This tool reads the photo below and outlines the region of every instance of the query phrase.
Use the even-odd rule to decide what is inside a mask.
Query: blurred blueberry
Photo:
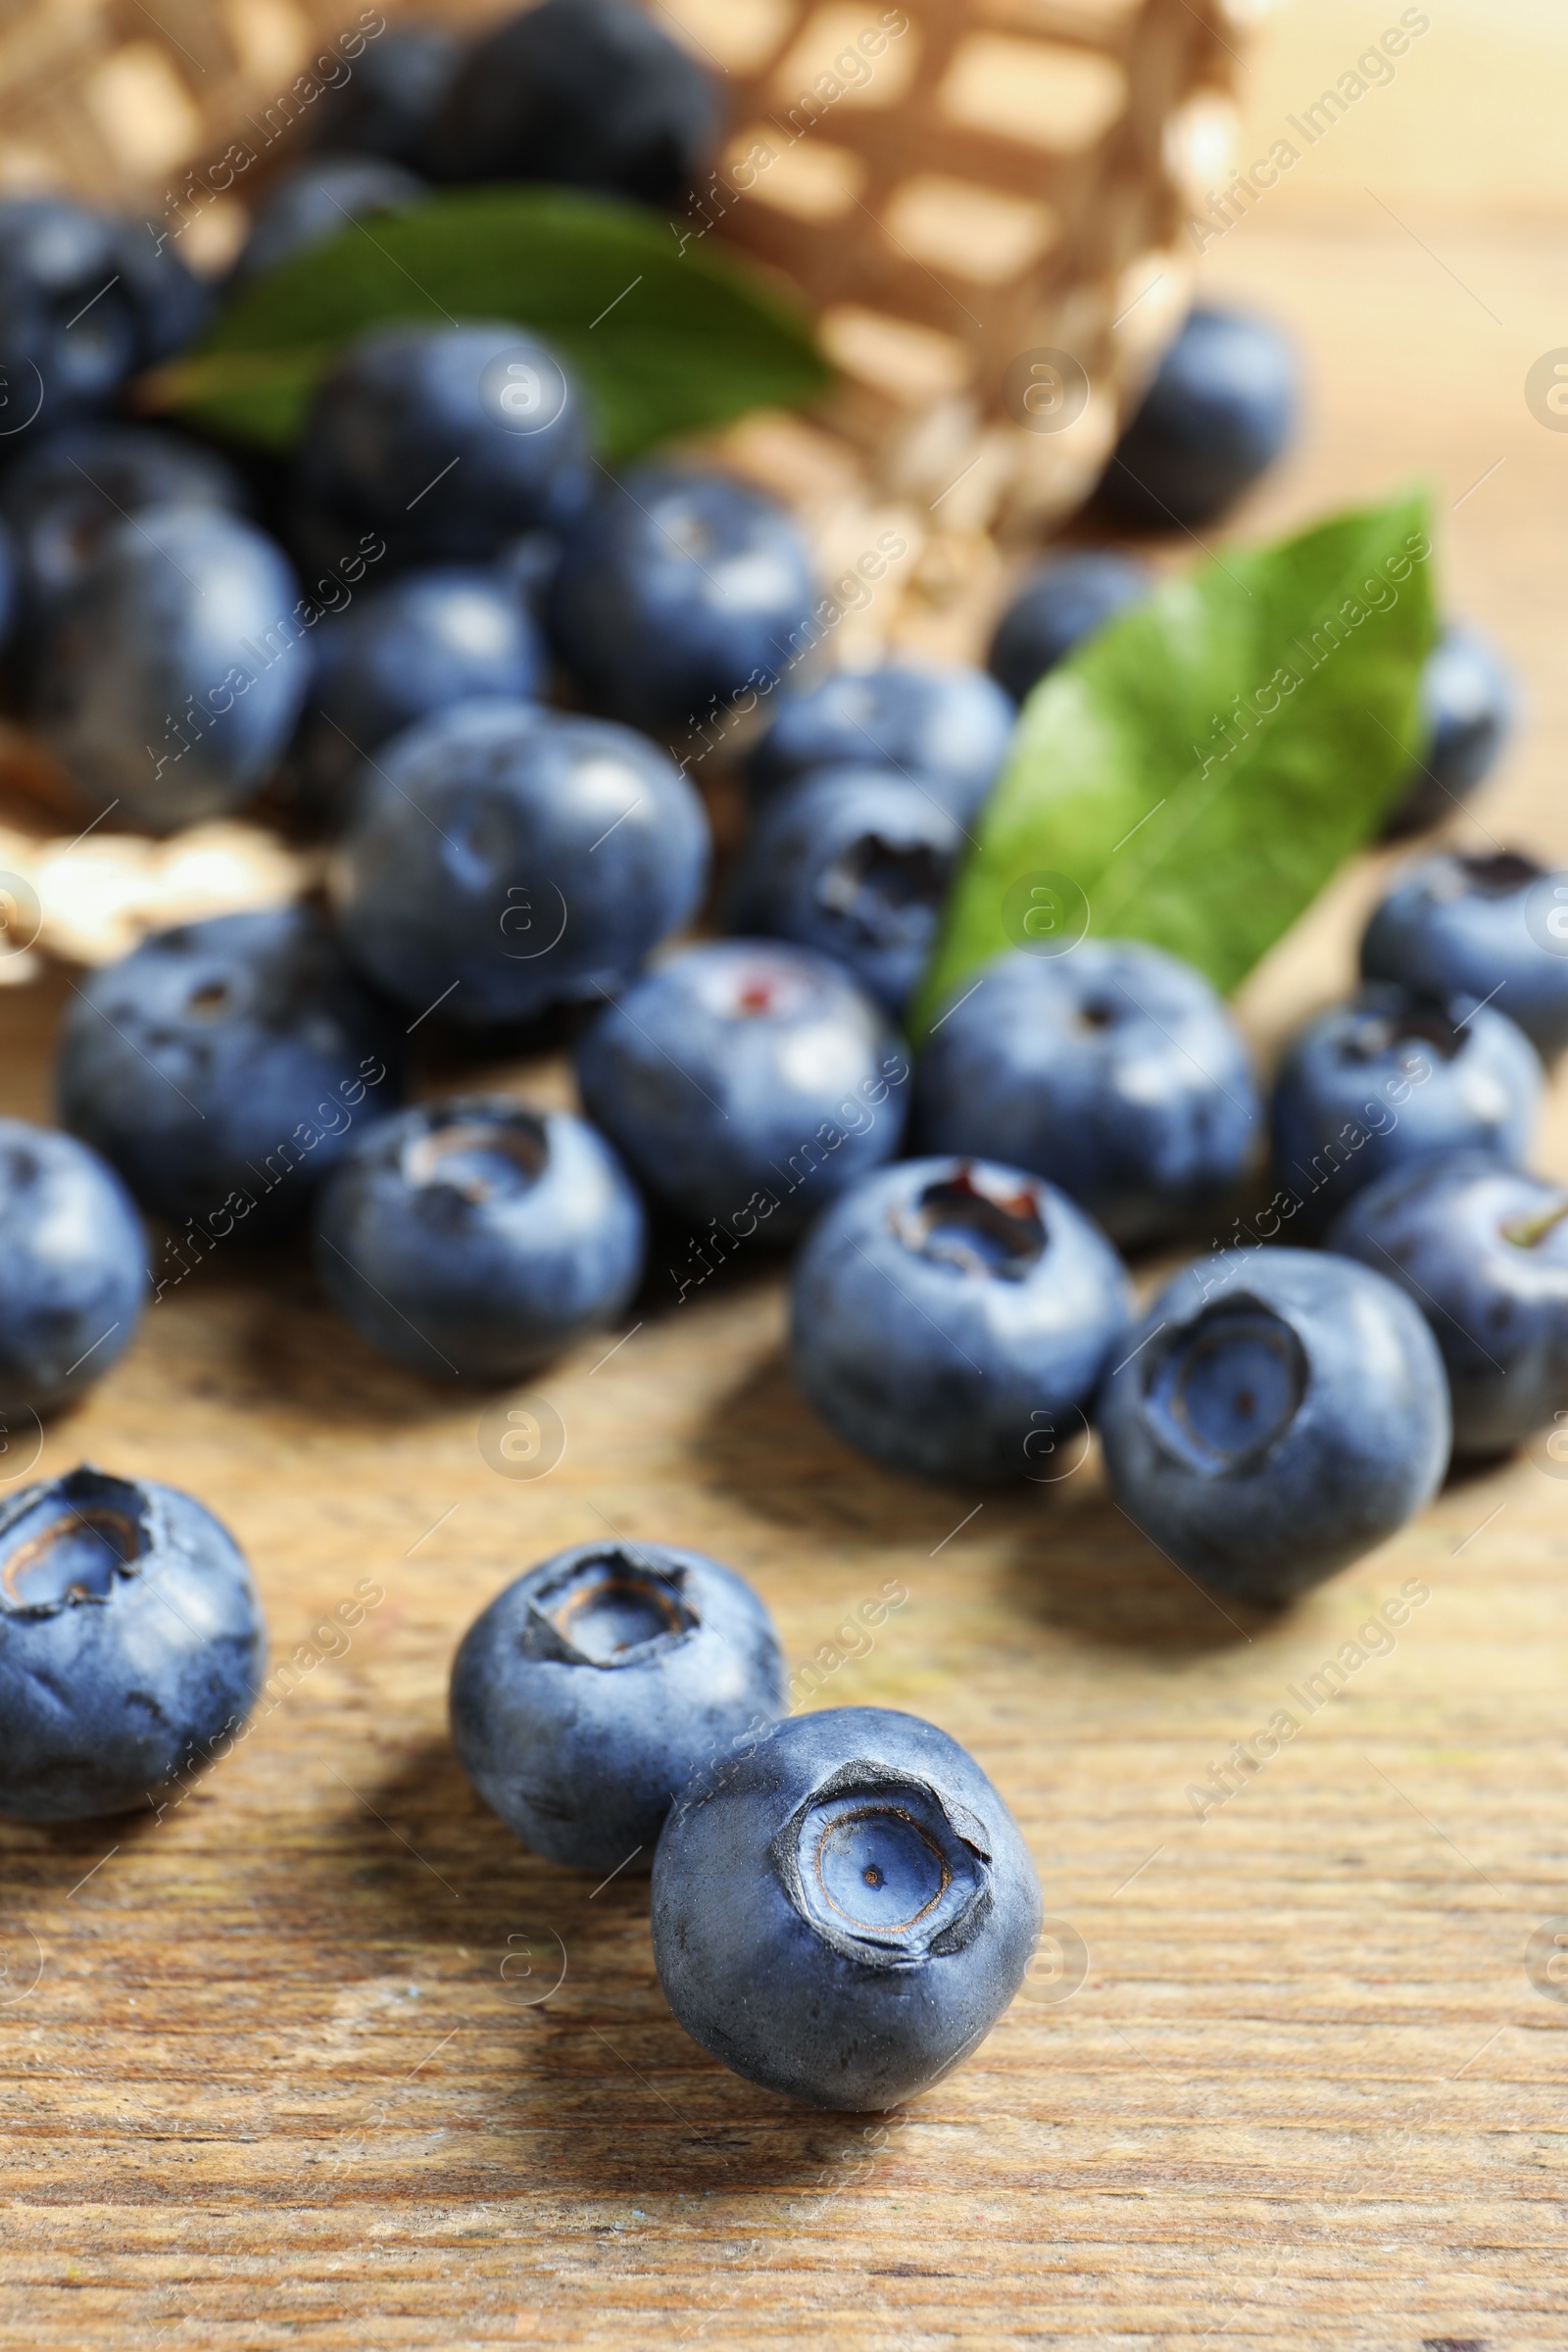
[[[1266,1605],[1283,1601],[1375,1548],[1429,1501],[1443,1478],[1449,1451],[1449,1411],[1441,1356],[1422,1316],[1394,1284],[1346,1258],[1292,1249],[1227,1250],[1185,1269],[1152,1302],[1102,1395],[1100,1424],[1111,1493],[1118,1505],[1178,1567],[1218,1592]]]
[[[1070,550],[1039,565],[1028,574],[999,621],[992,637],[988,658],[989,672],[1015,702],[1021,704],[1039,681],[1081,644],[1150,593],[1155,576],[1144,563],[1110,549]]]
[[[414,166],[432,120],[445,97],[463,54],[458,38],[443,25],[403,21],[378,34],[352,63],[347,78],[318,97],[313,119],[313,140],[318,152],[372,156]]]
[[[357,1117],[376,1117],[400,1098],[403,1042],[399,1025],[350,969],[319,918],[302,907],[221,915],[152,935],[126,957],[93,972],[74,995],[63,1024],[56,1084],[64,1123],[113,1163],[142,1205],[176,1227],[195,1224],[213,1239],[283,1229],[303,1217],[311,1188],[342,1154]]]
[[[1202,975],[1170,955],[1133,940],[1089,940],[1054,957],[1019,949],[995,959],[935,1022],[917,1075],[916,1125],[921,1146],[933,1152],[979,1155],[1032,1171],[1061,1188],[1120,1243],[1143,1243],[1173,1232],[1208,1208],[1244,1176],[1254,1154],[1262,1113],[1250,1054],[1228,1008]]]
[[[457,705],[391,739],[362,785],[330,877],[340,928],[349,953],[389,993],[421,1016],[439,1004],[443,1018],[475,1027],[528,1019],[554,1004],[598,998],[625,983],[655,945],[691,918],[702,897],[710,849],[707,815],[693,788],[655,747],[627,729],[516,702],[490,700]]]
[[[1425,664],[1420,697],[1429,739],[1406,797],[1384,826],[1386,835],[1400,835],[1436,827],[1474,792],[1492,768],[1513,725],[1518,706],[1513,676],[1489,639],[1469,626],[1449,624]]]
[[[0,1118],[0,1288],[6,1303],[0,1326],[0,1415],[8,1421],[21,1410],[44,1413],[80,1396],[123,1354],[136,1333],[147,1291],[147,1246],[140,1220],[120,1179],[104,1161],[72,1137],[14,1118]]]
[[[420,152],[431,176],[450,181],[548,180],[676,209],[702,182],[722,126],[723,111],[715,78],[630,0],[545,0],[482,35],[461,65]]]
[[[414,571],[364,595],[319,632],[309,709],[299,758],[305,790],[321,815],[343,817],[355,769],[404,727],[474,697],[532,698],[541,686],[544,670],[543,644],[520,595],[500,570],[451,566]]]
[[[519,534],[541,526],[559,527],[579,514],[589,496],[588,430],[580,393],[552,350],[517,325],[488,322],[448,328],[394,324],[373,328],[356,338],[318,391],[305,427],[296,467],[295,498],[315,545],[373,528],[401,563],[482,562]]]
[[[1248,313],[1202,306],[1194,309],[1165,356],[1143,402],[1122,434],[1098,490],[1101,501],[1125,520],[1150,530],[1206,522],[1226,508],[1278,459],[1296,433],[1299,402],[1299,368],[1293,345],[1271,322]]]
[[[577,1080],[588,1114],[612,1138],[650,1194],[694,1225],[714,1222],[735,1240],[785,1241],[799,1232],[818,1208],[897,1151],[904,1123],[908,1061],[880,1008],[837,967],[800,949],[756,942],[722,942],[690,948],[638,985],[594,1024],[577,1051]]]
[[[0,385],[5,391],[5,434],[42,433],[114,406],[130,375],[172,355],[193,338],[207,314],[208,296],[168,244],[149,234],[147,227],[56,196],[0,196]]]
[[[785,1722],[749,1748],[713,1764],[676,1799],[657,1848],[652,1886],[654,1956],[666,2000],[688,2034],[739,2075],[810,2105],[840,2110],[886,2110],[931,2086],[992,2029],[1021,1984],[1041,1929],[1041,1891],[1032,1859],[1004,1801],[971,1756],[945,1733],[913,1716],[857,1706],[813,1712]]]
[[[926,791],[883,769],[860,767],[815,771],[770,800],[751,832],[731,886],[727,926],[736,932],[786,939],[835,958],[897,1017],[925,968],[963,843],[958,825]]]
[[[328,155],[308,157],[271,184],[256,214],[251,231],[235,265],[235,282],[245,282],[340,234],[356,220],[407,210],[425,194],[425,183],[397,164],[372,157]]]
[[[718,474],[642,467],[605,490],[584,521],[569,535],[548,603],[552,628],[561,656],[595,708],[660,735],[724,708],[742,689],[766,687],[792,660],[792,640],[808,627],[815,592],[809,556],[797,525],[782,508],[762,494]]]
[[[310,679],[309,646],[293,574],[278,546],[253,525],[222,512],[161,506],[114,526],[72,589],[57,601],[44,628],[33,716],[39,732],[97,812],[117,804],[120,820],[161,833],[226,811],[268,779],[289,741]]]
[[[180,1777],[197,1772],[243,1724],[261,1688],[268,1651],[259,1594],[244,1557],[223,1526],[192,1497],[165,1485],[111,1476],[84,1464],[60,1478],[31,1485],[0,1503],[0,1812],[31,1821],[70,1821],[144,1808]]]
[[[451,1680],[450,1722],[458,1759],[478,1792],[520,1840],[552,1861],[598,1873],[648,1869],[670,1804],[713,1754],[779,1719],[786,1698],[783,1660],[770,1616],[759,1596],[738,1575],[701,1552],[660,1545],[595,1542],[558,1553],[509,1586],[470,1626],[457,1652]]]
[[[1369,984],[1353,1000],[1318,1015],[1293,1040],[1279,1073],[1272,1104],[1274,1173],[1297,1238],[1316,1237],[1353,1193],[1395,1169],[1468,1148],[1493,1152],[1516,1166],[1529,1154],[1544,1080],[1540,1058],[1521,1029],[1494,1008],[1461,996],[1446,1003],[1388,984]]]
[[[23,568],[21,553],[16,538],[4,520],[0,518],[0,649],[6,645],[18,621],[23,602]]]
[[[1329,1249],[1362,1261],[1402,1288],[1428,1321],[1447,1372],[1455,1453],[1474,1455],[1510,1450],[1568,1411],[1568,1194],[1562,1185],[1506,1167],[1485,1153],[1460,1153],[1394,1173],[1357,1194],[1330,1231]]]
[[[32,617],[42,616],[90,568],[117,525],[159,508],[181,508],[242,514],[248,501],[239,475],[227,461],[199,444],[154,427],[108,420],[70,426],[27,449],[0,479],[0,508],[17,538],[26,599]]]
[[[785,695],[770,725],[746,760],[746,774],[756,792],[770,794],[819,768],[887,767],[922,787],[962,825],[974,816],[994,783],[1007,748],[1016,714],[1006,697],[981,670],[958,667],[911,668],[891,664],[864,671],[840,671],[806,691]]]
[[[490,1094],[421,1104],[374,1125],[353,1144],[320,1196],[315,1222],[315,1263],[323,1287],[338,1309],[372,1346],[419,1373],[503,1385],[531,1371],[620,1312],[636,1289],[644,1262],[645,1221],[639,1198],[608,1145],[588,1124],[564,1111],[531,1112],[509,1097]]]
[[[1362,975],[1441,997],[1464,994],[1492,1004],[1523,1029],[1544,1057],[1551,1058],[1568,1046],[1568,870],[1551,873],[1519,852],[1468,857],[1445,848],[1403,868],[1368,922],[1359,950]]]
[[[814,1223],[797,1259],[792,1286],[791,1356],[795,1375],[808,1400],[839,1435],[891,1467],[932,1477],[992,1483],[1045,1475],[1068,1461],[1109,1355],[1133,1314],[1133,1291],[1116,1253],[1099,1231],[1062,1194],[1027,1174],[982,1161],[929,1158],[899,1163],[863,1180]]]

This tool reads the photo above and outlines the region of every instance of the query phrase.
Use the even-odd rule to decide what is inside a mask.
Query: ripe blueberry
[[[1552,1058],[1568,1045],[1568,870],[1551,873],[1516,851],[1469,857],[1445,848],[1403,869],[1371,917],[1360,944],[1363,976],[1443,997],[1465,995],[1489,1003],[1523,1029],[1544,1056]]]
[[[902,1712],[854,1706],[787,1720],[743,1753],[713,1763],[676,1799],[659,1842],[652,1879],[654,1954],[664,1995],[686,2033],[728,2067],[763,2086],[824,2109],[886,2109],[928,2088],[993,2028],[1021,1984],[1040,1931],[1042,1898],[1034,1864],[1004,1802],[971,1756],[938,1728]]]
[[[1385,828],[1386,835],[1412,833],[1439,825],[1477,789],[1494,763],[1516,718],[1517,693],[1512,677],[1491,641],[1473,628],[1453,623],[1446,628],[1426,662],[1420,695],[1428,735],[1421,761],[1413,773],[1406,799],[1396,808]]]
[[[1231,503],[1280,457],[1296,431],[1299,400],[1298,365],[1293,347],[1278,329],[1261,318],[1235,311],[1200,306],[1193,311],[1163,359],[1146,398],[1123,432],[1100,486],[1100,497],[1118,516],[1154,529],[1206,522]]]
[[[889,664],[862,671],[839,671],[808,690],[786,695],[769,726],[747,758],[746,774],[757,796],[770,795],[818,769],[885,768],[921,787],[962,825],[972,818],[990,791],[1005,755],[1015,715],[1006,696],[981,671],[973,668]]]
[[[1080,644],[1150,593],[1153,577],[1147,564],[1110,549],[1088,549],[1060,555],[1031,570],[998,623],[987,656],[991,674],[1016,703],[1022,703],[1036,684]]]
[[[126,1351],[141,1318],[147,1287],[145,1235],[134,1207],[118,1176],[101,1158],[69,1136],[14,1118],[0,1118],[0,1286],[7,1303],[0,1327],[0,1416],[48,1411],[82,1395]]]
[[[251,279],[336,236],[356,220],[407,210],[425,194],[424,183],[395,163],[363,156],[321,156],[305,159],[272,184],[259,209],[234,270],[237,282]]]
[[[758,1594],[735,1573],[700,1552],[657,1544],[594,1542],[556,1554],[509,1586],[470,1626],[457,1653],[451,1680],[450,1723],[458,1757],[477,1791],[520,1840],[553,1861],[605,1874],[634,1864],[647,1871],[670,1805],[707,1762],[777,1721],[784,1704],[784,1665],[771,1618]]]
[[[56,196],[0,197],[0,381],[6,386],[8,430],[27,429],[37,436],[114,406],[130,375],[170,356],[192,339],[206,315],[208,296],[166,240],[155,242],[145,227]]]

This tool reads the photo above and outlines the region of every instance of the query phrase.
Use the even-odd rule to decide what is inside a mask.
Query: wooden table
[[[533,1484],[497,1476],[478,1449],[476,1411],[379,1363],[330,1317],[292,1262],[255,1270],[222,1254],[150,1313],[139,1344],[82,1411],[47,1431],[44,1470],[83,1457],[188,1486],[234,1527],[258,1566],[277,1650],[299,1677],[242,1745],[162,1820],[4,1832],[0,2055],[9,2139],[0,2318],[5,2346],[742,2345],[1159,2347],[1556,2347],[1567,2341],[1568,2005],[1526,1975],[1531,1934],[1568,1907],[1568,1489],[1528,1459],[1451,1485],[1419,1523],[1278,1622],[1234,1622],[1166,1565],[1110,1507],[1094,1462],[1056,1487],[997,1498],[894,1480],[837,1446],[796,1396],[781,1364],[778,1280],[750,1270],[655,1303],[613,1355],[590,1347],[540,1381],[568,1433],[560,1468]],[[827,1667],[812,1704],[871,1701],[927,1713],[971,1746],[1015,1808],[1037,1857],[1069,1973],[1043,1973],[968,2065],[882,2128],[790,2109],[722,2072],[670,2020],[652,1972],[644,1882],[592,1885],[524,1854],[469,1792],[446,1744],[444,1684],[455,1640],[488,1595],[556,1546],[613,1531],[703,1545],[756,1579],[797,1663]],[[1531,720],[1468,832],[1565,853],[1563,593],[1568,440],[1540,428],[1521,397],[1529,362],[1568,338],[1559,231],[1545,220],[1479,227],[1367,202],[1324,222],[1281,204],[1210,250],[1210,284],[1264,302],[1299,330],[1314,383],[1304,446],[1239,524],[1265,531],[1421,470],[1437,487],[1451,600],[1494,628],[1531,684]],[[1411,1581],[1427,1597],[1250,1785],[1200,1819],[1187,1792]],[[1247,1014],[1263,1045],[1344,983],[1372,866],[1349,876],[1249,987]],[[48,1051],[63,983],[0,998],[5,1109],[46,1115]],[[336,1658],[312,1633],[363,1578],[385,1591]],[[837,1630],[892,1582],[908,1594],[869,1638]],[[1559,1084],[1544,1161],[1568,1170],[1568,1096]]]

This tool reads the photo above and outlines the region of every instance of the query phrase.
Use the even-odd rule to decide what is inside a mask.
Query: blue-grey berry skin
[[[543,0],[543,4],[510,16],[473,44],[450,83],[419,150],[421,163],[438,180],[458,181],[544,180],[634,199],[669,213],[684,213],[702,184],[724,118],[715,78],[694,55],[628,0]]]
[[[1427,660],[1422,676],[1421,705],[1428,737],[1405,797],[1384,827],[1386,837],[1421,831],[1440,825],[1478,788],[1497,760],[1517,718],[1518,693],[1514,678],[1490,639],[1465,624],[1449,624]]]
[[[1081,644],[1151,592],[1154,574],[1137,559],[1111,549],[1070,550],[1034,568],[1022,583],[995,628],[988,655],[989,672],[1015,702],[1022,703],[1036,684]]]
[[[961,1159],[923,1158],[899,1163],[862,1181],[813,1224],[795,1264],[791,1294],[791,1362],[803,1393],[839,1435],[891,1467],[939,1478],[989,1483],[1053,1476],[1070,1457],[1101,1378],[1131,1319],[1134,1294],[1121,1262],[1102,1234],[1062,1193],[1016,1169]]]
[[[551,1860],[597,1873],[648,1870],[670,1805],[710,1758],[776,1722],[785,1704],[784,1663],[774,1628],[762,1600],[738,1575],[701,1552],[659,1544],[593,1542],[558,1553],[509,1586],[468,1628],[453,1664],[450,1724],[459,1761],[480,1795],[522,1842]]]
[[[1447,1371],[1456,1454],[1481,1455],[1510,1450],[1568,1411],[1568,1193],[1562,1185],[1501,1165],[1484,1153],[1461,1153],[1395,1173],[1357,1194],[1331,1229],[1327,1247],[1369,1265],[1405,1290],[1430,1325]]]
[[[14,195],[0,198],[0,377],[7,390],[7,434],[32,440],[114,406],[130,375],[169,357],[192,340],[206,316],[211,296],[186,269],[168,237],[154,239],[146,222],[120,218],[60,197]]]
[[[542,640],[519,590],[498,570],[471,566],[433,566],[416,570],[362,596],[318,632],[313,688],[299,754],[302,784],[317,814],[343,818],[356,770],[394,735],[419,720],[474,697],[534,698],[543,682],[545,661]]]
[[[299,163],[272,184],[256,214],[251,230],[235,266],[234,281],[244,283],[341,234],[356,221],[410,209],[426,193],[425,186],[414,173],[389,161],[369,157],[313,156]]]
[[[1296,433],[1300,402],[1299,366],[1293,344],[1268,320],[1244,312],[1200,305],[1192,312],[1166,354],[1140,408],[1125,428],[1099,487],[1101,501],[1124,520],[1156,530],[1206,522],[1227,507],[1280,457]]]
[[[936,1023],[918,1068],[916,1137],[927,1151],[982,1156],[1043,1176],[1068,1194],[1119,1244],[1139,1244],[1168,1235],[1207,1209],[1245,1175],[1260,1140],[1261,1108],[1248,1050],[1227,1007],[1202,975],[1173,956],[1135,941],[1089,939],[1059,956],[1039,956],[1019,948],[992,961],[965,999],[961,989]]]
[[[303,436],[294,479],[297,507],[312,522],[312,544],[350,544],[367,527],[379,533],[399,564],[485,562],[509,540],[529,529],[559,527],[581,511],[589,494],[589,428],[576,383],[550,348],[517,324],[492,321],[445,328],[398,324],[375,327],[357,337],[317,394]]]
[[[603,488],[587,517],[569,533],[549,596],[549,622],[560,655],[594,708],[656,735],[688,735],[745,692],[765,691],[806,645],[816,593],[808,552],[793,516],[764,495],[721,474],[644,466]]]
[[[113,1164],[142,1206],[176,1228],[193,1226],[208,1250],[226,1236],[280,1232],[303,1219],[313,1187],[346,1150],[352,1130],[401,1100],[404,1027],[352,969],[319,918],[301,906],[215,917],[152,935],[130,955],[90,974],[73,998],[62,1028],[56,1083],[63,1122]]]
[[[236,469],[215,452],[163,429],[115,420],[71,425],[26,450],[0,479],[0,510],[16,536],[30,618],[40,618],[81,577],[117,525],[159,507],[187,507],[241,514],[247,499]]]
[[[222,512],[164,507],[119,524],[51,614],[41,648],[34,717],[40,733],[96,811],[118,802],[117,818],[158,833],[224,812],[245,800],[273,770],[293,731],[310,677],[309,646],[294,574],[278,547],[254,525]]]
[[[675,1802],[659,1842],[652,1880],[655,1961],[668,2005],[689,2034],[722,2063],[759,2084],[818,2108],[883,2111],[930,2087],[994,2027],[1020,1986],[1040,1932],[1042,1895],[1032,1858],[1003,1799],[973,1758],[948,1735],[913,1715],[858,1706],[797,1716],[735,1756],[714,1762]]]
[[[335,855],[330,883],[342,939],[361,967],[416,1015],[440,1004],[441,1019],[475,1028],[530,1018],[555,1003],[598,1000],[625,984],[655,946],[692,918],[702,898],[710,855],[709,820],[695,789],[655,746],[629,729],[508,700],[486,699],[455,706],[391,739],[354,790],[353,816]]]
[[[949,888],[965,843],[959,825],[927,790],[884,769],[859,766],[813,771],[770,800],[751,831],[731,885],[726,926],[738,933],[786,939],[840,962],[895,1017],[899,1017],[928,962]]]
[[[33,1484],[0,1504],[0,1812],[27,1820],[68,1822],[155,1804],[159,1790],[201,1769],[241,1731],[261,1686],[268,1649],[260,1600],[247,1561],[224,1527],[194,1498],[168,1486],[107,1474],[84,1465],[59,1479]]]
[[[496,1385],[532,1371],[620,1313],[637,1288],[643,1265],[647,1225],[639,1197],[609,1145],[586,1122],[565,1111],[531,1111],[505,1096],[473,1096],[421,1104],[369,1128],[355,1142],[322,1192],[315,1218],[314,1254],[318,1275],[336,1307],[373,1347],[421,1374]]]
[[[865,671],[840,671],[804,691],[787,694],[745,763],[748,781],[758,797],[769,796],[820,768],[882,767],[919,785],[961,824],[975,816],[1000,772],[1016,715],[1006,694],[980,669],[957,666],[910,667],[891,662]]]
[[[1360,947],[1361,971],[1367,979],[1396,983],[1441,998],[1465,995],[1490,1003],[1524,1030],[1544,1058],[1552,1058],[1568,1045],[1568,869],[1551,872],[1517,851],[1468,857],[1445,848],[1403,868],[1368,922]]]
[[[1393,1283],[1345,1257],[1290,1249],[1224,1251],[1185,1269],[1154,1300],[1101,1396],[1100,1426],[1111,1491],[1118,1505],[1176,1565],[1216,1592],[1267,1605],[1283,1602],[1374,1548],[1419,1511],[1437,1491],[1448,1459],[1451,1422],[1442,1357],[1421,1313]]]
[[[122,1181],[102,1158],[70,1136],[14,1118],[0,1118],[0,1294],[6,1301],[0,1323],[0,1417],[28,1410],[44,1413],[84,1394],[124,1352],[136,1333],[147,1291],[147,1246],[140,1220]]]
[[[1294,1040],[1281,1066],[1272,1102],[1273,1172],[1299,1238],[1318,1236],[1355,1191],[1397,1168],[1465,1149],[1487,1150],[1517,1165],[1528,1156],[1544,1081],[1540,1057],[1521,1029],[1494,1008],[1467,997],[1434,1000],[1387,983],[1370,983],[1349,1002],[1315,1017]]]
[[[453,32],[430,23],[400,24],[379,33],[353,64],[352,74],[318,95],[311,116],[311,134],[316,150],[324,154],[378,157],[416,168],[420,147],[462,61],[463,47]]]
[[[904,1128],[910,1066],[900,1039],[878,1006],[843,971],[808,952],[776,943],[735,941],[692,947],[640,983],[594,1024],[577,1050],[577,1076],[583,1102],[657,1200],[697,1226],[711,1221],[738,1239],[791,1240],[823,1204],[895,1153]]]

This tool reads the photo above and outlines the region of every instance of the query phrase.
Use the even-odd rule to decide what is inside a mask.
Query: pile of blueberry
[[[60,1132],[0,1120],[0,1412],[10,1421],[67,1408],[129,1347],[144,1308],[219,1250],[305,1235],[325,1297],[369,1345],[436,1384],[507,1387],[626,1313],[662,1243],[674,1305],[729,1258],[791,1247],[791,1359],[802,1393],[847,1443],[894,1470],[956,1481],[1051,1483],[1097,1427],[1114,1500],[1182,1570],[1215,1592],[1274,1605],[1377,1545],[1433,1495],[1451,1455],[1499,1453],[1568,1413],[1568,1192],[1525,1171],[1546,1057],[1568,1045],[1568,874],[1438,849],[1401,873],[1365,933],[1361,994],[1311,1022],[1287,1053],[1269,1117],[1231,1013],[1196,970],[1132,939],[1002,955],[942,1007],[918,1054],[899,1028],[1024,695],[1150,586],[1142,562],[1087,545],[1031,574],[997,626],[987,669],[901,665],[821,675],[818,582],[795,521],[757,490],[690,464],[607,470],[571,371],[519,321],[381,327],[351,342],[322,385],[286,479],[115,412],[130,375],[187,343],[205,301],[176,260],[78,206],[0,200],[0,367],[39,400],[0,477],[7,688],[96,817],[166,831],[270,792],[280,819],[327,837],[330,879],[318,902],[165,930],[74,991],[59,1044]],[[848,1707],[786,1722],[780,1647],[762,1603],[734,1573],[691,1550],[594,1544],[547,1561],[501,1593],[466,1636],[452,1675],[452,1736],[474,1788],[535,1851],[602,1876],[652,1865],[655,1957],[673,2010],[700,2042],[758,2082],[831,2106],[886,2105],[932,2082],[984,2034],[1018,1987],[1040,1927],[1039,1884],[1003,1799],[951,1738],[910,1716]],[[142,1803],[245,1733],[266,1644],[254,1582],[232,1539],[189,1496],[85,1467],[0,1505],[0,1808],[53,1821]],[[436,33],[391,33],[325,124],[325,149],[275,188],[237,268],[251,277],[363,213],[417,201],[425,177],[551,176],[666,205],[694,178],[717,124],[708,78],[624,0],[547,0],[464,54]],[[1195,312],[1108,467],[1100,507],[1142,523],[1206,520],[1284,446],[1297,399],[1289,348],[1258,321]],[[1450,632],[1428,671],[1429,749],[1398,824],[1417,830],[1474,789],[1508,725],[1508,686],[1484,644]],[[464,1033],[495,1057],[567,1036],[584,1115],[463,1086]],[[1235,1210],[1233,1227],[1140,1313],[1123,1254],[1199,1236]],[[745,837],[712,895],[710,808],[745,804]],[[707,905],[721,935],[681,941]]]

